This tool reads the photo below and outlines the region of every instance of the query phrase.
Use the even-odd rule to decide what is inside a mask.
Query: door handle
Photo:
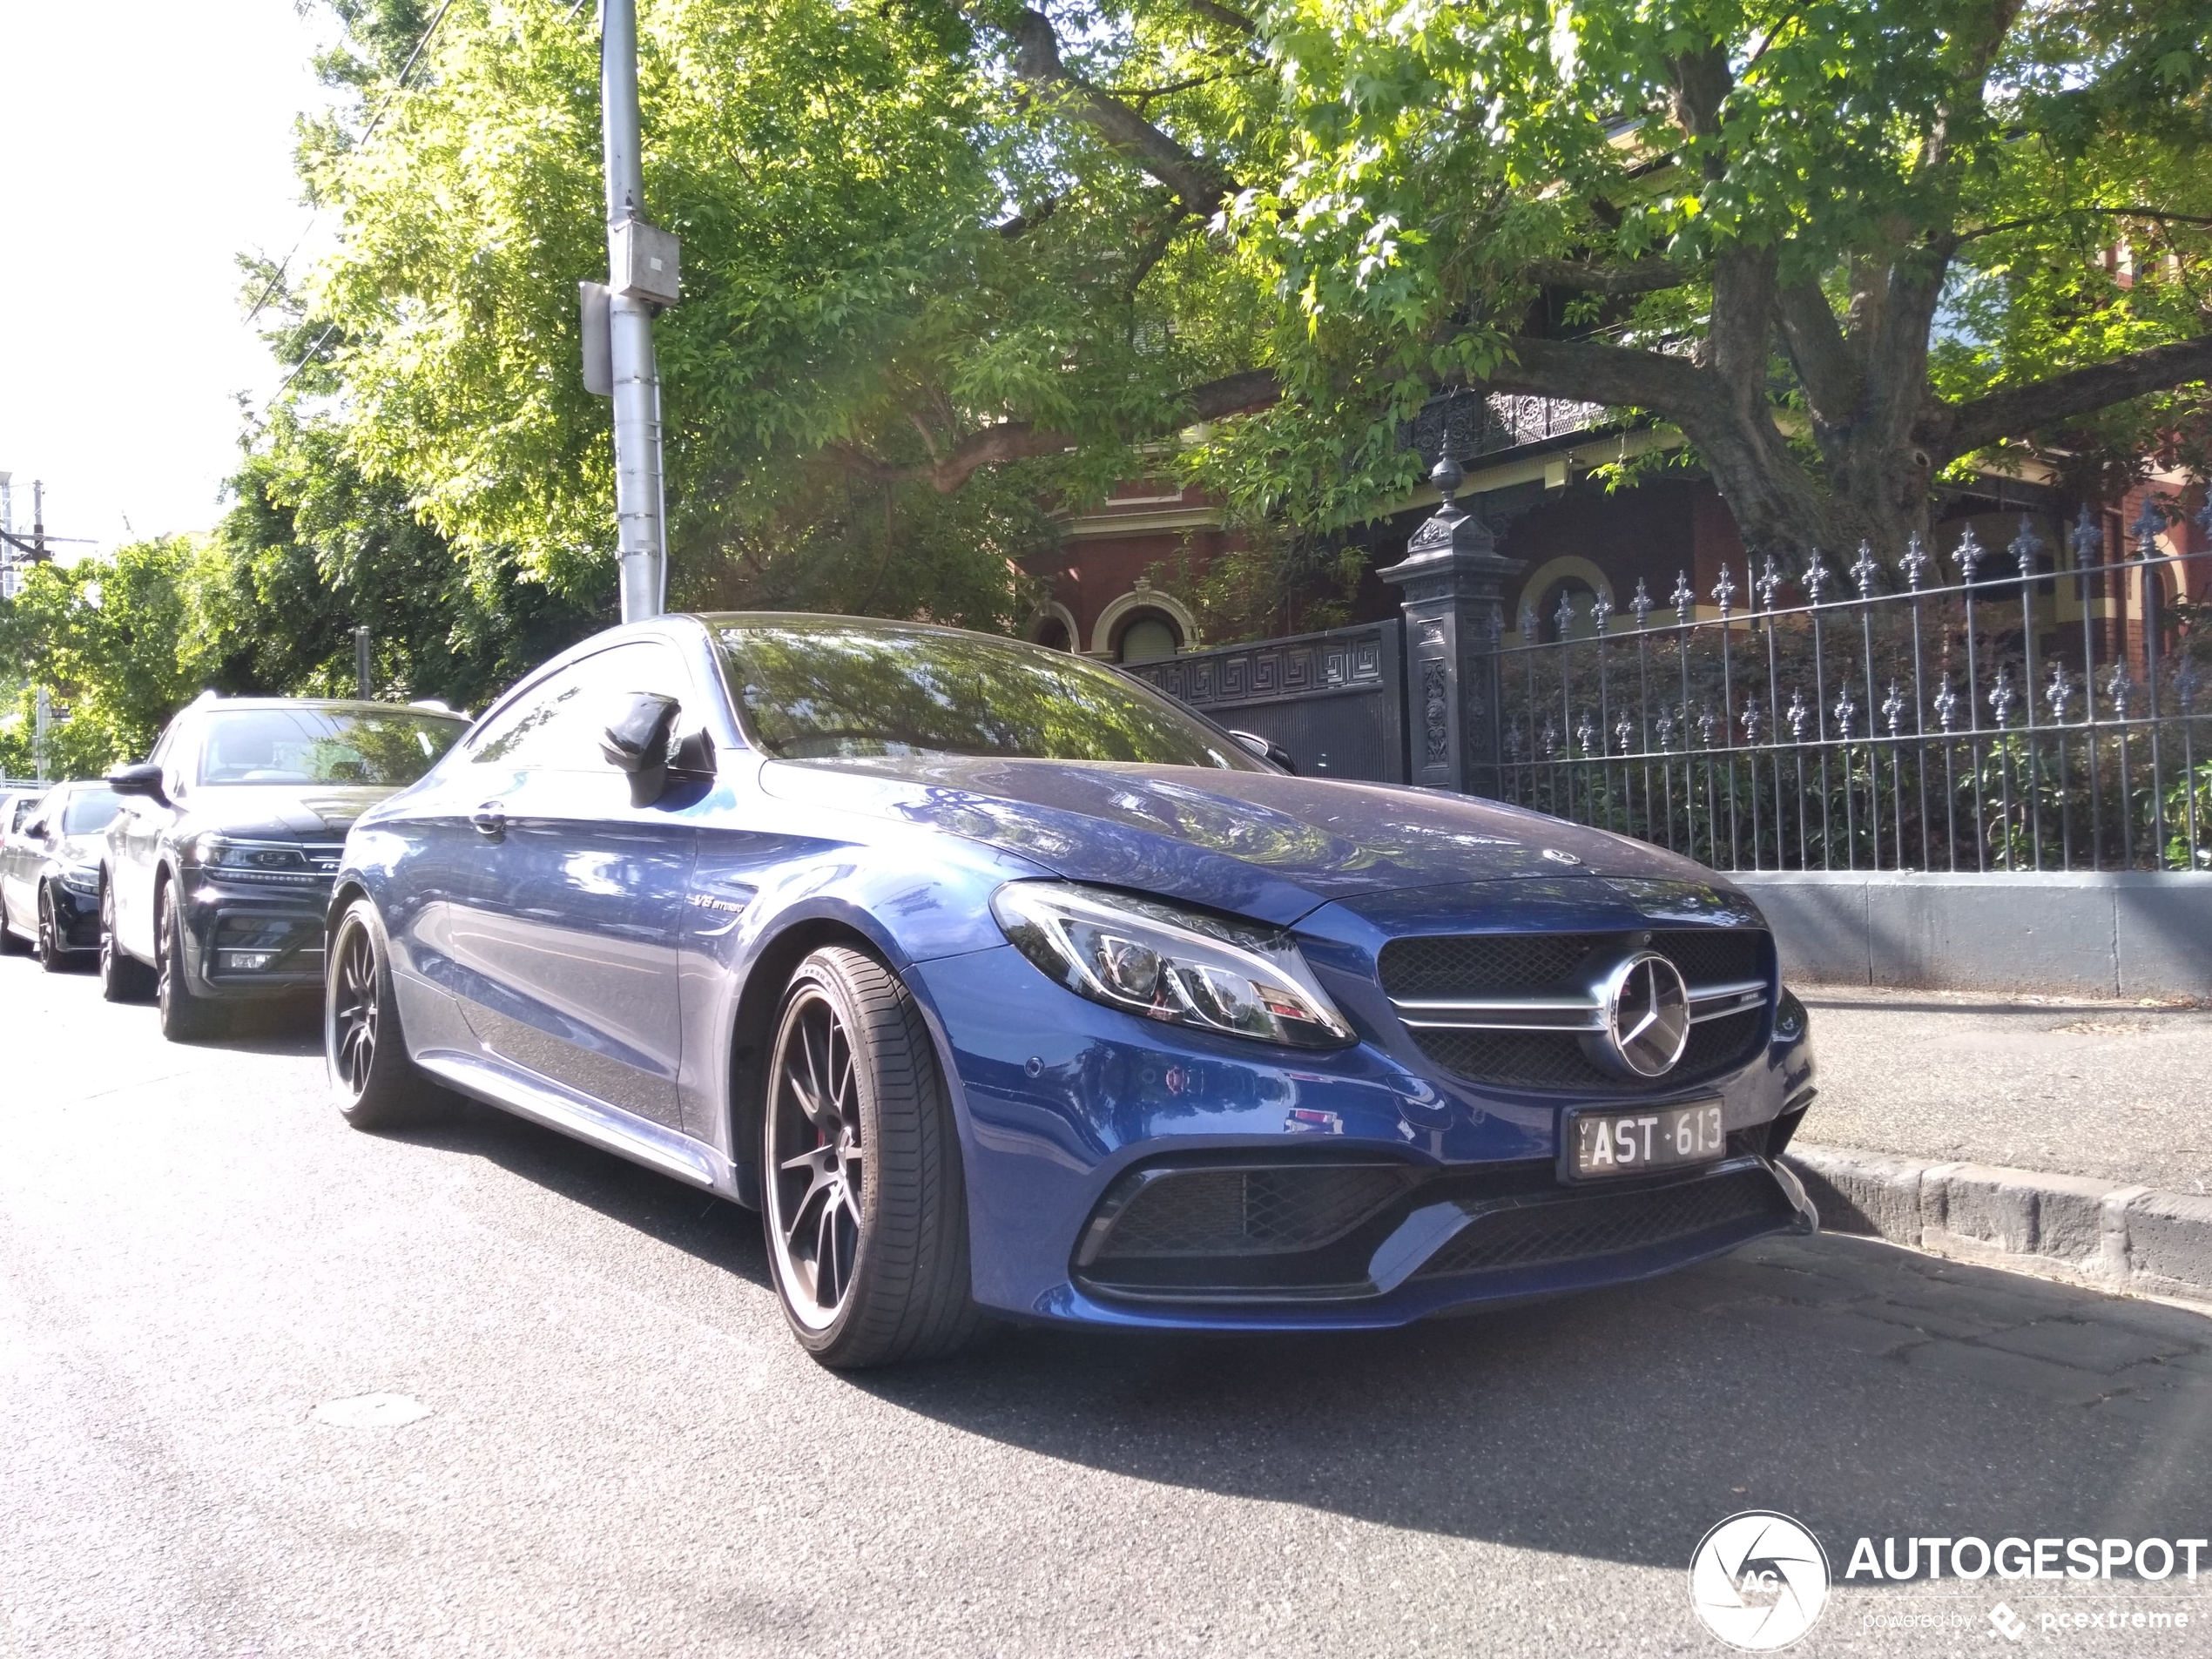
[[[496,840],[503,838],[507,826],[507,819],[502,801],[492,800],[482,804],[470,817],[470,823],[479,833],[489,839]]]

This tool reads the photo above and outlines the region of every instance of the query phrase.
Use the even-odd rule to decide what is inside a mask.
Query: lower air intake
[[[1561,1264],[1742,1231],[1751,1223],[1762,1230],[1796,1213],[1777,1182],[1765,1170],[1754,1168],[1670,1187],[1637,1191],[1599,1191],[1488,1211],[1452,1238],[1419,1271],[1416,1278],[1427,1278]]]

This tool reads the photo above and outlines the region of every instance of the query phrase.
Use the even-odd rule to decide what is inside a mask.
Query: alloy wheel
[[[352,1100],[359,1100],[367,1086],[376,1052],[378,1015],[377,974],[373,945],[367,928],[349,921],[341,934],[334,968],[327,1040],[331,1066],[340,1085]]]
[[[42,965],[51,970],[59,962],[58,937],[55,921],[51,891],[41,888],[38,906],[37,952]]]
[[[835,1004],[819,988],[806,984],[788,1004],[772,1068],[768,1222],[771,1239],[794,1317],[811,1328],[823,1329],[835,1320],[852,1286],[860,1249],[867,1155],[861,1135],[861,1110],[853,1040]]]

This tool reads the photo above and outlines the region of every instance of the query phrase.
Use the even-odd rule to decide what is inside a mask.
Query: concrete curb
[[[1824,1227],[1842,1233],[1873,1236],[1954,1259],[2052,1275],[2102,1290],[2212,1301],[2212,1198],[2079,1177],[1966,1163],[1930,1163],[1887,1154],[1798,1143],[1784,1157],[1819,1211]]]

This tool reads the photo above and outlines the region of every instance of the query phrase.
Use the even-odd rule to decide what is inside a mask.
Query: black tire
[[[143,1002],[152,993],[152,972],[125,951],[115,938],[112,888],[104,882],[101,896],[101,921],[98,973],[102,995],[110,1003]]]
[[[172,1042],[198,1042],[226,1035],[233,1022],[231,1010],[214,1000],[196,995],[191,988],[184,961],[185,946],[181,913],[173,898],[173,885],[165,880],[156,887],[156,995],[162,1035]]]
[[[0,897],[0,955],[14,955],[22,954],[32,948],[16,934],[10,924],[4,897]]]
[[[455,1097],[422,1073],[408,1055],[393,989],[388,938],[374,904],[361,897],[350,903],[333,931],[327,954],[323,1028],[327,1076],[335,1104],[354,1128],[371,1131],[419,1126],[438,1121],[451,1112]]]
[[[859,1368],[944,1355],[969,1340],[981,1322],[972,1296],[964,1184],[956,1128],[927,1026],[907,988],[880,962],[853,948],[818,949],[798,967],[786,993],[769,1065],[761,1143],[765,1222],[772,1270],[788,1324],[800,1345],[826,1366]]]
[[[58,930],[54,913],[54,901],[51,887],[42,886],[39,892],[36,954],[43,970],[49,974],[61,973],[68,968],[72,953],[60,948]]]

